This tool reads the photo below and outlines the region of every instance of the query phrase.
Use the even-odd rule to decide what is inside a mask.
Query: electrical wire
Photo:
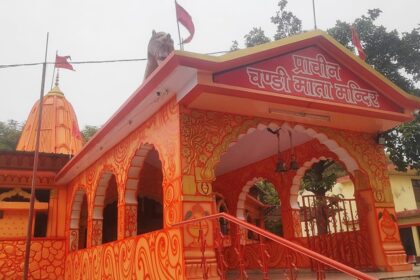
[[[101,60],[81,61],[71,61],[70,64],[92,64],[107,63],[126,62],[130,62],[145,61],[148,59],[146,58],[140,58],[136,59],[129,59],[109,60]],[[38,62],[36,63],[28,63],[16,64],[0,65],[0,69],[17,67],[30,66],[34,66],[41,65],[44,63],[42,62]],[[221,54],[229,52],[230,51],[220,51],[216,52],[206,53],[206,55],[212,55]],[[55,62],[47,62],[47,64],[55,64]]]

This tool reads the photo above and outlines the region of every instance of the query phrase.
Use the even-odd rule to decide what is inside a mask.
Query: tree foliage
[[[326,192],[330,191],[335,184],[338,176],[343,175],[341,167],[332,160],[321,160],[314,164],[313,164],[311,168],[307,170],[302,178],[302,188],[313,193],[317,196],[325,196]]]
[[[279,205],[280,200],[277,192],[274,185],[270,182],[265,180],[260,180],[262,181],[259,181],[255,184],[259,189],[263,191],[264,194],[262,198],[262,202],[268,205]]]
[[[22,130],[22,125],[18,122],[14,120],[9,120],[6,122],[1,122],[0,120],[0,150],[7,150],[11,151],[15,150],[21,134]]]
[[[266,43],[271,41],[270,38],[267,37],[261,27],[258,28],[254,27],[249,33],[244,36],[245,40],[245,43],[246,47],[252,47],[261,44]]]
[[[302,31],[302,21],[298,18],[291,12],[286,10],[287,0],[282,0],[278,2],[279,11],[278,9],[275,16],[271,17],[271,22],[277,26],[277,30],[275,36],[274,34],[274,39],[277,40],[301,33]]]
[[[87,143],[94,135],[99,129],[99,127],[90,125],[85,125],[81,132],[81,133],[84,143]]]
[[[405,91],[414,95],[420,96],[420,89],[416,86],[416,82],[420,82],[420,27],[415,28],[410,32],[405,32],[400,35],[397,30],[387,31],[385,27],[381,25],[376,25],[375,22],[382,12],[380,9],[368,10],[367,14],[356,19],[352,24],[341,21],[337,21],[336,25],[327,31],[332,36],[338,41],[349,49],[353,49],[350,27],[353,25],[358,31],[366,56],[366,62],[372,66]],[[420,169],[420,119],[418,115],[413,121],[399,126],[392,130],[384,133],[386,151],[397,169],[401,171],[406,171],[408,167],[416,169]]]
[[[302,31],[302,24],[301,20],[296,17],[292,12],[286,10],[287,0],[280,0],[278,4],[279,9],[274,16],[271,17],[271,22],[277,26],[276,32],[274,36],[274,40],[281,39],[290,36],[298,34]],[[271,40],[260,27],[254,27],[249,33],[244,36],[245,42],[245,47],[251,47],[265,43],[270,42]],[[239,43],[235,39],[229,51],[234,51],[239,49]]]
[[[391,161],[395,164],[397,170],[402,171],[406,171],[407,167],[410,167],[420,172],[420,115],[416,115],[416,119],[414,121],[404,124],[389,132],[383,135],[386,142],[387,152]]]
[[[21,134],[22,132],[23,125],[17,121],[13,120],[9,120],[6,122],[0,122],[0,150],[6,150],[13,151],[15,150]],[[85,143],[100,129],[96,126],[86,125],[81,132],[84,143]]]
[[[335,26],[327,30],[328,33],[348,49],[353,50],[353,45],[351,39],[351,26],[355,27],[359,35],[366,57],[366,63],[374,66],[375,70],[379,71],[405,91],[420,96],[420,89],[416,87],[415,83],[420,81],[420,39],[419,28],[414,29],[408,33],[406,32],[401,34],[396,30],[387,31],[385,27],[381,25],[376,25],[375,22],[383,11],[379,9],[368,10],[367,15],[363,15],[352,23],[348,23],[338,20]]]

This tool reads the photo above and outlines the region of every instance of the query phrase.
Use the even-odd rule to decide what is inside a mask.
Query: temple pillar
[[[135,203],[119,203],[118,206],[118,222],[119,220],[118,229],[118,240],[138,235],[137,234],[137,204]]]
[[[290,240],[295,238],[302,237],[302,231],[300,217],[300,210],[298,209],[294,209],[288,205],[283,205],[283,203],[282,202],[281,209],[281,213],[283,228],[283,237],[286,239]]]
[[[297,193],[292,198],[290,192],[292,185],[292,181],[295,175],[295,172],[284,175],[279,175],[278,179],[275,183],[280,200],[281,210],[281,216],[283,228],[283,238],[290,240],[298,237],[302,237],[302,231],[300,219],[300,209],[297,203]],[[294,204],[290,203],[295,200]]]
[[[378,268],[385,271],[392,271],[411,270],[413,265],[406,262],[406,255],[403,247],[401,243],[396,216],[394,203],[392,198],[379,202],[375,200],[375,190],[370,187],[369,178],[357,169],[354,173],[355,196],[359,215],[360,230],[366,233],[362,235],[366,237],[370,248],[364,248],[364,253],[369,253],[374,262],[374,265]],[[388,197],[390,195],[384,194]]]
[[[48,216],[47,233],[47,237],[50,237],[57,236],[57,224],[59,220],[58,217],[58,190],[56,189],[51,189],[50,192],[48,207]],[[59,219],[64,221],[64,218]]]
[[[186,279],[203,279],[202,257],[203,253],[201,245],[200,234],[200,230],[202,231],[206,244],[204,252],[205,260],[208,271],[208,279],[219,279],[217,272],[217,262],[214,247],[214,226],[217,222],[204,221],[200,224],[191,224],[182,228],[183,234],[185,266]],[[182,184],[183,188],[182,205],[182,219],[187,220],[201,217],[216,213],[215,205],[212,192],[212,180],[197,180],[192,176],[183,176]]]
[[[88,235],[87,242],[87,248],[100,245],[102,244],[103,224],[103,219],[102,215],[103,207],[94,206],[93,213],[88,215],[87,228]]]

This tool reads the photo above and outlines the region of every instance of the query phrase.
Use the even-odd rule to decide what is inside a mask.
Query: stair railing
[[[224,241],[227,237],[220,231],[218,219],[224,219],[235,225],[236,233],[236,238],[234,246],[238,259],[238,266],[240,275],[240,279],[248,279],[244,259],[244,251],[246,235],[249,231],[258,236],[260,252],[260,257],[258,264],[265,280],[269,280],[269,260],[270,256],[267,250],[267,244],[264,243],[264,239],[271,240],[279,245],[288,252],[285,256],[287,267],[285,274],[285,279],[293,280],[298,279],[297,266],[291,254],[304,256],[310,259],[315,271],[318,280],[326,279],[325,269],[327,268],[339,271],[357,279],[366,280],[374,280],[375,278],[360,271],[336,261],[300,245],[278,236],[270,232],[225,213],[219,213],[198,218],[183,221],[172,225],[174,227],[186,227],[190,225],[199,225],[199,240],[201,255],[201,265],[203,272],[203,279],[209,279],[209,267],[205,255],[205,251],[215,249],[217,257],[218,266],[217,271],[220,279],[226,279],[227,264],[223,256]],[[214,245],[212,248],[208,247],[202,228],[202,223],[207,221],[215,224],[214,228]]]

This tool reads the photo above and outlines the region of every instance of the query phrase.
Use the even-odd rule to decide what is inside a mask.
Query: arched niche
[[[75,193],[73,197],[71,209],[70,220],[70,251],[73,251],[86,248],[87,242],[87,228],[88,206],[87,196],[84,189],[80,187]]]
[[[115,175],[109,171],[103,171],[100,176],[98,182],[94,199],[93,198],[92,227],[92,236],[91,238],[93,246],[114,241],[117,240],[118,212],[118,189]]]
[[[137,223],[136,229],[132,228],[133,234],[143,234],[152,231],[162,229],[164,220],[163,213],[163,175],[162,164],[157,149],[151,144],[142,144],[133,156],[128,172],[125,194],[125,203],[130,205],[132,209],[131,213],[133,222]]]

